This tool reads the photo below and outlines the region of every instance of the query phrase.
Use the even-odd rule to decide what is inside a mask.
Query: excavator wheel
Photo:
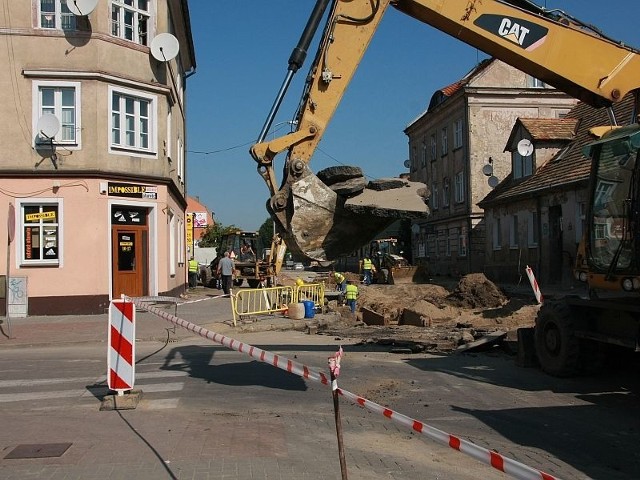
[[[545,302],[539,310],[535,327],[535,344],[538,361],[543,371],[551,375],[559,377],[568,377],[576,374],[579,367],[580,345],[579,339],[575,337],[571,308],[565,302]]]

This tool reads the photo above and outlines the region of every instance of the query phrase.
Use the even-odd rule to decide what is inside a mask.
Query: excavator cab
[[[584,240],[578,255],[578,260],[574,274],[577,279],[588,283],[590,290],[604,290],[633,291],[640,287],[639,267],[640,251],[640,224],[638,220],[640,213],[640,175],[638,158],[640,154],[640,129],[637,124],[610,130],[599,140],[586,147],[584,152],[592,161],[591,197]]]

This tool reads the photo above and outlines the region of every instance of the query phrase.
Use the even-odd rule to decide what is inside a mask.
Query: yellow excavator
[[[610,107],[611,124],[593,131],[601,137],[584,151],[593,160],[585,233],[578,252],[574,273],[587,287],[589,298],[568,298],[560,302],[544,302],[535,326],[535,350],[541,367],[550,374],[562,376],[577,372],[584,351],[593,351],[593,345],[619,345],[640,351],[640,180],[639,168],[640,128],[637,123],[640,81],[640,52],[607,36],[561,10],[548,10],[528,0],[317,0],[299,42],[290,56],[286,76],[251,153],[271,194],[267,204],[278,234],[289,249],[319,261],[331,260],[362,245],[397,218],[426,216],[429,212],[424,199],[429,195],[424,185],[407,182],[396,188],[378,188],[359,179],[357,169],[315,175],[308,164],[384,14],[389,6],[460,40],[592,106],[608,108],[633,91],[636,108],[630,125],[620,128]],[[295,131],[270,141],[265,140],[293,77],[303,64],[311,41],[322,23],[324,27],[294,120]],[[281,183],[277,183],[273,162],[277,154],[286,152]]]

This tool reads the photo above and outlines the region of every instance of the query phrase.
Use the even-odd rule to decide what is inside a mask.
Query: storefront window
[[[60,257],[60,237],[59,208],[58,204],[49,204],[23,203],[20,210],[21,232],[21,258],[23,264],[58,264]]]

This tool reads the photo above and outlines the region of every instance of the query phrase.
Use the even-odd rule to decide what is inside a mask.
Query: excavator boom
[[[302,48],[296,47],[289,62],[289,72],[258,141],[250,150],[271,193],[267,206],[280,234],[291,250],[317,260],[331,260],[362,245],[397,218],[426,216],[429,212],[425,199],[429,193],[423,184],[404,182],[394,189],[369,188],[362,176],[352,175],[330,181],[318,178],[309,167],[309,163],[385,12],[389,6],[479,49],[593,106],[607,106],[622,99],[627,92],[637,89],[640,81],[640,57],[637,51],[609,39],[562,12],[546,10],[526,0],[333,0],[295,119],[296,131],[270,141],[263,141],[293,72],[299,68]],[[308,41],[310,24],[316,26],[329,0],[319,0],[302,37]],[[277,185],[273,165],[276,154],[287,151],[282,183]]]

